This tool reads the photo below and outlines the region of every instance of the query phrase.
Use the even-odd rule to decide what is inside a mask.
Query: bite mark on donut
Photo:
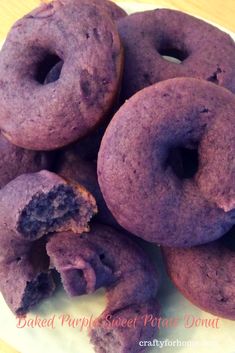
[[[37,238],[43,235],[56,230],[59,227],[65,222],[74,216],[79,212],[80,205],[73,190],[71,186],[65,185],[60,185],[55,187],[47,194],[41,194],[34,196],[29,204],[25,208],[22,212],[19,220],[18,227],[19,232],[23,234],[26,239],[32,239]]]

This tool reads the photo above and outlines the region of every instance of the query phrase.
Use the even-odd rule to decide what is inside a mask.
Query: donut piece
[[[3,46],[0,57],[0,126],[4,135],[13,143],[22,147],[35,150],[46,150],[55,149],[66,145],[86,135],[98,125],[112,107],[118,93],[122,72],[123,52],[116,26],[104,6],[100,6],[100,1],[94,0],[57,0],[49,4],[44,4],[17,22],[10,31]],[[47,75],[54,66],[63,61],[59,79],[48,84],[44,84]]]
[[[48,169],[51,164],[51,159],[49,155],[43,152],[37,152],[23,149],[16,146],[12,144],[0,133],[0,189],[9,182],[21,174],[26,173],[30,173],[37,172],[43,169]]]
[[[94,198],[80,185],[70,185],[65,180],[53,173],[46,171],[32,174],[23,174],[12,181],[0,190],[0,241],[1,245],[0,252],[0,289],[7,303],[12,311],[17,314],[24,314],[42,298],[52,293],[54,287],[49,269],[49,260],[45,250],[46,235],[55,231],[64,231],[69,230],[77,232],[88,231],[88,223],[93,214],[96,212],[96,206]],[[16,277],[18,279],[17,286],[15,282]]]
[[[97,172],[97,167],[96,162],[92,161],[86,161],[79,157],[76,147],[65,150],[67,151],[62,152],[55,172],[67,180],[70,180],[78,183],[82,185],[95,197],[98,209],[98,213],[95,217],[96,220],[103,224],[107,224],[116,228],[120,228],[120,227],[108,209],[104,200],[98,183]]]
[[[118,25],[119,32],[125,51],[125,63],[122,94],[123,101],[131,96],[138,91],[148,86],[163,80],[178,77],[192,77],[204,79],[225,87],[235,93],[235,44],[231,37],[217,28],[203,21],[182,12],[168,9],[158,9],[156,10],[133,14],[119,20]],[[177,59],[178,63],[166,60],[166,57],[173,57]]]
[[[123,105],[112,120],[107,129],[103,138],[98,158],[98,178],[101,190],[108,207],[119,224],[130,232],[148,241],[167,246],[180,246],[184,247],[202,244],[217,239],[230,229],[234,222],[235,211],[228,206],[228,212],[215,203],[215,196],[224,202],[229,198],[229,206],[234,193],[234,165],[233,161],[235,152],[235,127],[234,123],[235,97],[232,93],[223,88],[206,81],[190,78],[177,78],[158,83],[139,92]],[[179,176],[174,158],[178,154],[184,163],[184,154],[193,159],[195,166],[194,174]],[[214,190],[214,194],[210,198],[204,190],[210,179],[210,188]],[[204,167],[209,175],[204,177],[205,173]],[[224,181],[218,186],[218,180]],[[222,167],[218,173],[219,163]],[[224,149],[219,150],[222,144]]]
[[[164,247],[162,250],[168,274],[179,291],[191,302],[202,309],[215,315],[235,321],[235,276],[234,272],[235,264],[235,226],[229,232],[220,239],[212,243],[186,249],[180,249]],[[192,269],[190,272],[189,267]]]
[[[138,322],[137,327],[130,329],[126,328],[108,327],[104,325],[108,314],[115,318],[131,318],[138,317],[138,321],[145,315],[151,314],[156,315],[159,313],[159,308],[156,298],[159,282],[158,275],[152,263],[145,252],[141,249],[134,239],[114,230],[109,227],[96,224],[92,226],[91,232],[77,236],[72,233],[60,233],[53,236],[49,241],[47,245],[47,252],[54,266],[61,276],[62,282],[67,293],[71,296],[80,295],[93,292],[100,287],[106,287],[107,301],[107,305],[105,310],[99,318],[99,324],[91,329],[90,333],[91,341],[95,346],[96,353],[109,353],[140,352],[143,348],[139,346],[138,342],[141,338],[146,339],[151,339],[155,333],[155,329],[151,327],[143,329],[143,323]]]
[[[43,238],[32,242],[20,241],[15,239],[11,239],[11,244],[9,244],[15,251],[15,256],[6,258],[0,262],[0,290],[7,304],[14,314],[20,316],[26,314],[28,311],[42,300],[52,295],[55,289],[55,284],[52,271],[49,268],[49,258],[45,250],[45,239]],[[8,235],[6,232],[6,238]]]

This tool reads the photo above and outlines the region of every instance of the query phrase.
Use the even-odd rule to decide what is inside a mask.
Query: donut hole
[[[70,270],[66,270],[66,276],[63,276],[64,280],[63,281],[64,286],[70,294],[72,296],[82,295],[86,293],[87,282],[85,280],[83,271],[80,269],[68,269]]]
[[[62,225],[78,213],[80,206],[72,187],[65,185],[60,185],[53,188],[46,194],[42,193],[35,195],[25,208],[23,210],[20,216],[18,226],[18,231],[26,238],[30,240],[34,239],[55,231]]]
[[[177,48],[169,43],[165,43],[167,44],[162,45],[158,51],[160,55],[161,55],[163,59],[169,62],[176,63],[176,64],[180,64],[190,55],[183,49],[181,49]]]
[[[223,246],[224,246],[230,250],[233,251],[235,251],[235,225],[233,225],[233,227],[221,238],[221,242]]]
[[[193,149],[191,149],[184,147],[175,147],[171,149],[170,149],[167,160],[167,166],[171,167],[175,175],[180,179],[190,179],[194,177],[198,170],[199,164],[199,157],[198,150],[197,148]]]
[[[36,74],[35,78],[38,83],[43,84],[41,85],[46,84],[57,81],[60,77],[61,72],[63,65],[63,61],[58,55],[50,53],[47,53],[43,58],[37,65]],[[47,78],[49,75],[49,79]]]
[[[41,301],[41,299],[48,297],[51,293],[53,291],[54,287],[53,283],[50,277],[47,273],[40,273],[35,279],[30,282],[28,282],[22,299],[21,306],[17,311],[16,313],[17,315],[21,315],[28,311],[29,309]]]

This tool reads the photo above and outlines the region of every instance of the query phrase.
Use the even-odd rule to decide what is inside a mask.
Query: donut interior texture
[[[26,207],[25,207],[20,216],[18,227],[19,230],[23,235],[26,239],[30,239],[37,238],[43,235],[43,234],[53,232],[65,222],[78,213],[81,207],[81,205],[77,199],[74,191],[72,187],[68,185],[60,185],[51,189],[47,194],[43,194],[35,195]]]

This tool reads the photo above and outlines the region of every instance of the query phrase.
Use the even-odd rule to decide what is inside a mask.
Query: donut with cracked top
[[[7,37],[0,54],[0,127],[5,137],[18,146],[35,150],[50,150],[62,147],[79,139],[91,132],[105,117],[112,108],[118,94],[122,73],[123,51],[116,26],[107,9],[99,0],[56,0],[48,4],[44,4],[18,21],[12,28]],[[58,80],[51,82],[45,82],[48,72],[60,62],[60,71]]]
[[[235,44],[232,38],[227,34],[210,24],[204,21],[182,12],[169,9],[158,9],[156,10],[136,13],[121,19],[118,22],[119,33],[125,50],[125,62],[122,95],[123,101],[131,96],[138,91],[152,84],[168,79],[176,77],[192,77],[204,79],[213,82],[230,90],[235,94]],[[174,62],[170,61],[168,57],[175,58]]]
[[[229,91],[212,83],[202,80],[191,78],[178,78],[160,82],[137,93],[126,102],[115,115],[108,127],[103,137],[98,157],[98,179],[102,193],[108,207],[121,226],[130,232],[148,241],[167,246],[181,246],[186,247],[206,243],[222,236],[234,223],[235,211],[234,207],[235,195],[235,186],[234,179],[235,167],[233,162],[235,151],[235,126],[234,122],[235,96]],[[182,176],[175,162],[176,156],[186,165],[185,160],[189,157],[193,162],[193,170],[185,170]]]

